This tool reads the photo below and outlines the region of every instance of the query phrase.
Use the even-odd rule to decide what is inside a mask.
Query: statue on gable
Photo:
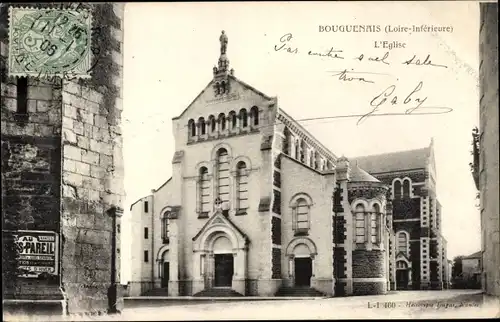
[[[219,39],[221,44],[221,54],[226,54],[227,46],[228,42],[228,38],[224,31],[222,31],[222,33]]]

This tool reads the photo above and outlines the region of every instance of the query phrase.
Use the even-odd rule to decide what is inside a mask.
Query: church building
[[[429,281],[433,282],[432,267],[441,262],[429,259],[421,263],[414,259],[413,254],[424,250],[423,246],[413,247],[413,239],[425,242],[428,251],[444,244],[433,241],[439,236],[431,235],[430,222],[438,224],[437,201],[428,197],[416,198],[423,189],[424,177],[395,180],[405,187],[409,183],[412,188],[410,204],[429,211],[425,218],[428,236],[420,236],[421,229],[411,230],[425,221],[419,214],[416,222],[410,214],[409,226],[399,219],[393,221],[392,202],[401,200],[394,196],[393,183],[381,173],[370,174],[359,164],[334,154],[280,107],[277,98],[268,96],[235,77],[226,55],[227,37],[222,31],[219,64],[213,68],[213,78],[206,87],[180,115],[172,119],[176,150],[172,160],[172,177],[149,195],[131,205],[131,278],[128,289],[130,296],[161,294],[171,296],[212,296],[223,295],[268,296],[298,294],[337,296],[383,294],[396,287],[398,277],[404,288],[422,285],[416,265],[427,265]],[[401,247],[395,233],[404,232],[406,251],[398,252]],[[426,183],[435,179],[425,177]]]

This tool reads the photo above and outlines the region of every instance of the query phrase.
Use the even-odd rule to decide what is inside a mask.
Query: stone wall
[[[81,7],[92,11],[93,31],[92,47],[95,67],[91,79],[63,81],[59,78],[43,81],[28,79],[28,107],[26,115],[16,114],[16,79],[2,77],[2,197],[7,207],[2,209],[4,213],[21,213],[24,224],[17,223],[17,229],[55,230],[60,236],[60,274],[57,289],[67,301],[67,313],[118,311],[122,305],[120,298],[120,215],[124,196],[123,181],[122,141],[120,128],[122,104],[122,80],[123,4],[96,4],[82,3]],[[5,61],[7,44],[6,33],[2,29],[2,71],[5,72]],[[61,4],[57,8],[75,8],[74,4]],[[50,8],[51,4],[32,4],[41,8]],[[40,285],[37,289],[48,289]]]
[[[353,288],[353,295],[368,295],[385,294],[387,291],[387,283],[386,279],[387,273],[387,268],[385,263],[386,259],[385,251],[373,250],[354,250],[352,253],[352,266]]]
[[[1,127],[2,213],[4,230],[39,230],[59,232],[60,221],[61,153],[61,86],[53,86],[47,82],[24,79],[24,85],[27,96],[18,98],[17,87],[19,79],[6,76],[7,43],[6,39],[0,39],[2,48],[1,57],[2,70],[1,81]],[[54,278],[33,281],[29,279],[10,279],[4,283],[12,285],[5,291],[6,298],[30,299],[35,298],[58,299],[63,298],[59,289],[59,275]],[[24,102],[27,108],[24,112],[19,110]],[[9,254],[3,252],[3,259],[9,258]],[[13,261],[12,267],[17,266]]]
[[[93,17],[94,27],[100,30],[93,40],[94,46],[100,49],[99,60],[90,80],[65,81],[63,85],[62,102],[62,150],[63,154],[62,181],[62,232],[63,240],[62,257],[62,286],[68,298],[68,312],[104,310],[108,308],[108,301],[111,294],[118,291],[120,264],[119,250],[120,240],[118,232],[120,221],[112,210],[117,207],[122,208],[124,195],[123,184],[123,168],[121,124],[122,99],[122,34],[123,4],[93,4]],[[113,243],[117,245],[115,258]]]
[[[479,186],[481,202],[481,226],[483,258],[483,288],[488,294],[500,296],[500,248],[500,225],[499,216],[500,212],[499,201],[499,157],[498,153],[499,147],[499,114],[498,107],[499,103],[498,78],[498,3],[480,3],[481,14],[480,43],[480,63],[479,67],[480,83],[480,165]]]

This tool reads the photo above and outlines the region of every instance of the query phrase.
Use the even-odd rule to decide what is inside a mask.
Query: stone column
[[[233,252],[234,262],[234,273],[232,283],[232,289],[241,294],[245,295],[245,290],[246,268],[246,252],[241,249]]]
[[[202,252],[194,252],[192,256],[193,262],[193,286],[192,284],[193,291],[193,295],[204,290],[205,288],[205,276],[207,273],[207,268],[206,253]],[[203,271],[200,269],[203,265]]]

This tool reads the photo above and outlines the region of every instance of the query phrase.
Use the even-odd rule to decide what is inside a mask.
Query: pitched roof
[[[397,152],[395,152],[351,158],[351,164],[355,164],[372,174],[405,170],[414,169],[425,168],[427,160],[430,154],[430,147]]]
[[[480,258],[482,257],[482,253],[483,252],[479,251],[477,252],[476,252],[472,254],[465,257],[462,258],[464,259],[471,259]]]
[[[354,165],[351,169],[350,177],[350,181],[353,182],[381,182],[367,172],[356,165]]]
[[[256,89],[256,88],[246,83],[232,75],[231,75],[226,76],[230,79],[232,79],[238,83],[243,87],[248,89],[263,97],[264,99],[268,100],[272,100],[273,98]],[[214,82],[214,79],[211,79],[207,85],[205,87],[194,99],[183,111],[180,115],[172,118],[174,120],[181,118],[190,108],[198,99],[205,91],[207,91]]]

